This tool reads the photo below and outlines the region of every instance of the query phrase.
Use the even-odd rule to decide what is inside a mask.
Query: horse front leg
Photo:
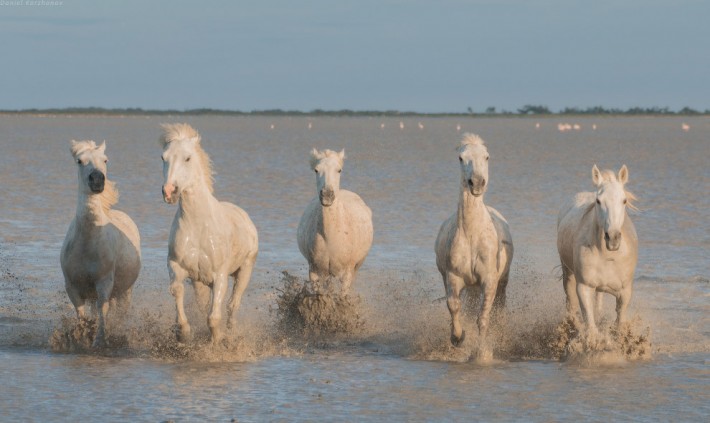
[[[586,325],[589,337],[593,339],[597,337],[598,331],[595,320],[594,308],[596,289],[581,283],[578,283],[576,288],[582,312]]]
[[[221,273],[216,275],[212,288],[212,298],[211,309],[208,318],[208,324],[211,334],[212,345],[217,345],[222,339],[223,335],[221,327],[222,311],[222,307],[228,286],[228,275],[225,273]]]
[[[465,338],[465,332],[462,328],[460,322],[460,316],[461,306],[460,293],[464,285],[464,279],[456,275],[451,272],[447,272],[444,281],[447,297],[447,304],[451,317],[451,334],[450,341],[455,347],[459,347],[463,342]]]
[[[492,351],[488,343],[488,332],[490,319],[490,315],[495,299],[497,287],[495,277],[490,276],[481,282],[483,298],[478,318],[478,326],[480,339],[479,346],[479,359],[492,359]]]
[[[236,327],[236,313],[239,308],[243,294],[249,283],[256,258],[255,258],[247,263],[244,263],[234,274],[234,282],[233,291],[228,303],[228,314],[227,329],[230,330]]]
[[[576,289],[576,279],[574,273],[570,271],[562,263],[563,275],[563,285],[566,297],[566,302],[567,316],[578,329],[579,327],[579,322],[578,315],[580,312],[580,306],[578,296]]]
[[[631,298],[632,292],[631,286],[628,286],[621,291],[618,295],[616,301],[616,307],[617,317],[616,324],[618,328],[622,328],[620,326],[626,322],[626,311]]]
[[[187,277],[187,272],[174,261],[169,261],[168,266],[171,281],[170,288],[170,293],[174,296],[176,305],[176,322],[179,328],[179,332],[177,334],[178,341],[183,342],[188,342],[191,338],[191,328],[187,319],[184,307],[184,282]]]
[[[106,346],[105,333],[105,322],[109,309],[110,299],[114,283],[113,275],[110,275],[99,282],[96,286],[97,295],[96,306],[98,317],[98,326],[96,335],[92,345],[93,348],[98,348]]]
[[[77,289],[67,280],[65,280],[65,289],[75,309],[78,319],[82,320],[86,318],[86,312],[85,299],[81,295]]]

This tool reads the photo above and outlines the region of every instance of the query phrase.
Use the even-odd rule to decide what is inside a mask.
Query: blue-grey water
[[[704,420],[710,411],[710,261],[707,254],[710,243],[710,119],[705,117],[575,118],[408,118],[0,116],[0,420],[106,420],[192,421],[335,420],[597,420]],[[168,337],[174,314],[165,262],[169,229],[176,208],[161,202],[160,122],[187,121],[200,131],[216,172],[215,194],[246,209],[260,232],[260,251],[257,266],[239,312],[235,342],[225,351],[201,350],[185,358],[155,348],[155,337]],[[605,168],[630,167],[629,189],[639,197],[640,213],[632,215],[640,238],[639,261],[630,312],[635,330],[650,333],[650,356],[643,360],[583,363],[560,362],[544,346],[544,339],[561,319],[564,307],[555,242],[556,215],[561,204],[579,190],[590,190],[592,164]],[[116,207],[132,216],[142,235],[143,268],[134,291],[134,304],[124,328],[129,344],[97,353],[56,353],[49,347],[52,334],[73,311],[65,291],[58,259],[61,244],[76,207],[76,170],[69,151],[70,139],[107,140],[110,178],[116,181],[122,198]],[[284,271],[304,278],[308,270],[294,240],[298,219],[316,189],[307,155],[312,147],[347,150],[341,186],[359,193],[373,211],[376,240],[353,287],[360,297],[363,330],[309,343],[277,332],[274,310]],[[508,322],[494,350],[495,362],[483,365],[473,360],[471,344],[457,351],[448,346],[448,314],[432,248],[439,226],[456,208],[459,175],[455,149],[463,131],[478,132],[486,141],[490,154],[490,186],[484,200],[509,219],[516,249],[509,288]],[[196,329],[205,333],[204,320],[194,308],[189,315]],[[557,131],[558,122],[580,123],[580,131]],[[474,344],[475,324],[469,315],[465,324]],[[613,321],[613,301],[608,298],[605,318]]]

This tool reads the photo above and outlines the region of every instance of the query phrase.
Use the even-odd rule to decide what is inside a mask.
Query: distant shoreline
[[[167,110],[132,108],[110,108],[88,107],[0,110],[0,115],[84,115],[107,116],[195,116],[203,115],[220,116],[244,116],[337,117],[454,117],[467,118],[490,117],[535,117],[539,118],[569,116],[675,116],[710,116],[710,109],[703,111],[698,111],[687,107],[677,111],[673,111],[668,108],[642,108],[636,107],[625,110],[594,107],[584,109],[574,108],[566,108],[556,112],[550,111],[546,106],[532,106],[528,105],[514,111],[497,111],[492,107],[483,112],[478,112],[471,110],[467,112],[445,112],[429,113],[406,111],[387,110],[383,111],[371,110],[324,110],[318,109],[310,111],[286,110],[278,109],[243,111],[204,108],[180,110]]]

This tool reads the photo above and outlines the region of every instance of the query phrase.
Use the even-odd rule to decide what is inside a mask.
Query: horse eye
[[[338,173],[342,173],[342,169],[340,169],[339,168]]]
[[[600,204],[600,200],[598,199],[596,199],[596,203],[599,204]]]
[[[107,163],[108,161],[108,159],[106,159],[105,158],[104,163]]]
[[[487,156],[486,159],[487,162],[489,160],[489,156]]]
[[[315,168],[314,171],[317,175],[318,171],[317,168],[316,170]]]
[[[77,159],[77,164],[82,164],[82,163],[81,159]]]
[[[463,160],[463,158],[461,157],[459,157],[459,161],[462,162]]]
[[[624,199],[623,202],[623,204],[627,204],[627,199]]]
[[[164,163],[165,162],[165,158],[161,155],[161,159]]]
[[[191,157],[187,157],[185,161],[188,162],[190,161]]]

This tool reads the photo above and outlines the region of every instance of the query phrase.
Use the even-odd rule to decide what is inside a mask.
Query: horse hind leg
[[[255,259],[249,262],[244,264],[232,275],[234,279],[233,291],[228,303],[228,315],[227,328],[230,330],[236,327],[236,313],[240,306],[243,294],[249,283],[253,269]]]

